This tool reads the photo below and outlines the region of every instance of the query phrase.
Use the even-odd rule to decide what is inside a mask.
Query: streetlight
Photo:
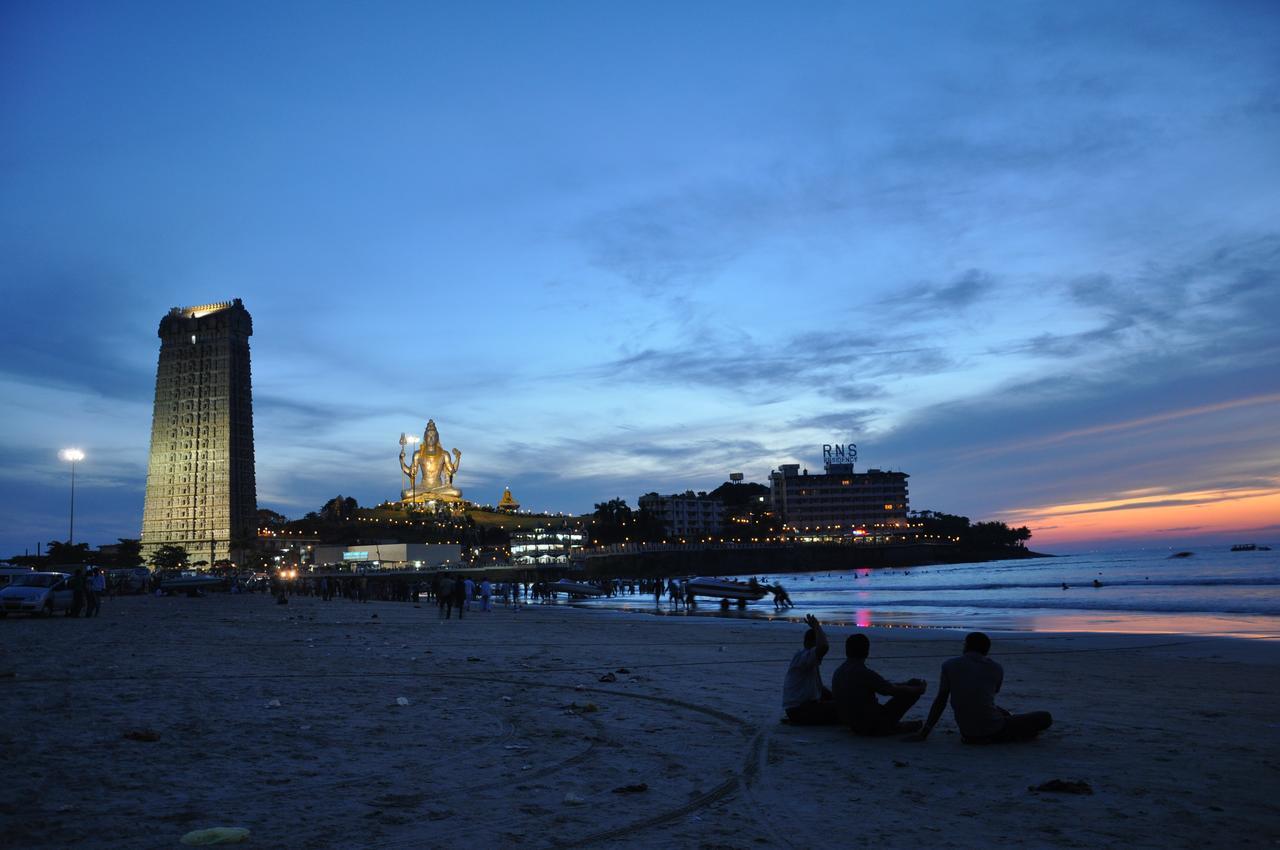
[[[76,462],[83,460],[85,456],[83,451],[75,448],[63,449],[59,454],[60,458],[65,461],[69,461],[71,465],[71,487],[70,510],[69,533],[68,547],[74,544],[74,507],[75,485],[75,466]]]

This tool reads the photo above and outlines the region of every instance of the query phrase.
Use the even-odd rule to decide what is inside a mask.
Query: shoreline
[[[1060,635],[1065,634],[1163,635],[1257,641],[1280,641],[1280,622],[1264,622],[1248,628],[1251,621],[1264,618],[1211,612],[1184,612],[1177,616],[1152,612],[1100,609],[1071,615],[1047,610],[1042,614],[991,613],[975,623],[950,622],[950,615],[932,615],[936,622],[917,622],[923,615],[900,612],[876,616],[874,622],[859,622],[859,615],[869,612],[847,612],[819,611],[824,620],[845,627],[867,629],[910,629],[959,632],[980,631],[1004,634]],[[820,613],[812,606],[779,611],[752,608],[721,610],[715,603],[700,604],[695,611],[672,610],[664,600],[660,607],[629,600],[636,597],[626,597],[612,607],[594,600],[559,603],[563,607],[592,612],[662,617],[710,618],[729,621],[802,622],[805,613]],[[1053,625],[1041,629],[1029,627],[1029,620],[1053,619]],[[1218,630],[1206,631],[1199,627],[1209,623],[1222,623]]]
[[[440,621],[435,606],[295,597],[281,607],[262,594],[198,598],[126,597],[105,600],[98,620],[7,618],[0,666],[11,722],[0,733],[13,765],[3,803],[10,846],[173,847],[185,831],[215,826],[246,826],[260,846],[305,847],[583,846],[666,847],[834,847],[847,841],[830,830],[856,811],[862,833],[886,848],[937,845],[944,834],[957,846],[1189,847],[1224,842],[1267,844],[1280,836],[1280,810],[1267,791],[1280,776],[1273,707],[1280,698],[1280,644],[1268,641],[1095,634],[993,633],[993,655],[1007,670],[1000,702],[1015,710],[1050,709],[1055,726],[1033,743],[1006,747],[961,746],[949,710],[928,744],[858,738],[839,728],[780,725],[780,680],[804,630],[793,622],[702,617],[631,617],[561,605],[534,605]],[[935,686],[940,661],[957,653],[960,636],[944,629],[871,628],[871,667],[894,681],[919,675]],[[1026,789],[1055,778],[1090,783],[1092,796],[1037,794]],[[829,682],[852,627],[832,626],[824,677]],[[137,730],[155,733],[152,743],[124,737]],[[930,694],[907,715],[923,717]]]

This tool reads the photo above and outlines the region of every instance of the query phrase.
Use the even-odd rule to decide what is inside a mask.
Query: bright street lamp
[[[75,465],[78,461],[82,461],[85,457],[84,452],[78,449],[72,448],[62,450],[59,454],[60,458],[65,461],[69,461],[71,465],[71,486],[70,509],[69,535],[68,546],[74,545],[74,508],[75,486]]]

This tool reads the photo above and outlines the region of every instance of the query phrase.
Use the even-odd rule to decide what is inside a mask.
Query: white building
[[[584,532],[570,528],[560,528],[552,529],[537,527],[530,530],[511,533],[510,548],[512,562],[518,564],[534,564],[567,563],[573,550],[581,548],[587,542]]]
[[[462,565],[461,546],[454,544],[373,543],[349,546],[319,545],[314,548],[313,564],[319,567],[331,567],[345,565],[367,569],[397,570],[444,567],[457,567]]]
[[[684,494],[662,495],[651,493],[641,496],[638,501],[640,508],[661,521],[668,536],[685,538],[720,534],[723,528],[724,506],[722,500],[700,497],[689,491]]]

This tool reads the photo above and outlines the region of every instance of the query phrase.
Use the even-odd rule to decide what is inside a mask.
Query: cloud
[[[997,285],[993,276],[982,270],[970,269],[949,283],[943,284],[919,283],[886,300],[898,314],[935,310],[947,313],[962,310],[988,297],[995,292]]]
[[[870,425],[883,411],[879,409],[848,410],[796,418],[789,421],[786,427],[796,429],[809,429],[827,431],[836,431],[843,434],[861,433],[869,429]]]
[[[707,181],[596,213],[580,225],[577,235],[584,244],[591,264],[621,277],[643,292],[655,292],[713,276],[744,252],[763,231],[770,216],[776,214],[777,198],[771,190],[743,181]]]
[[[831,384],[846,390],[873,385],[847,381],[849,373],[872,379],[890,379],[906,375],[917,376],[946,371],[954,362],[939,346],[921,344],[911,337],[856,337],[837,332],[819,333],[804,332],[767,344],[741,340],[715,340],[707,337],[684,346],[661,349],[650,348],[612,361],[597,369],[598,376],[626,375],[636,379],[666,385],[706,386],[725,389],[764,389],[796,391],[821,388]]]

